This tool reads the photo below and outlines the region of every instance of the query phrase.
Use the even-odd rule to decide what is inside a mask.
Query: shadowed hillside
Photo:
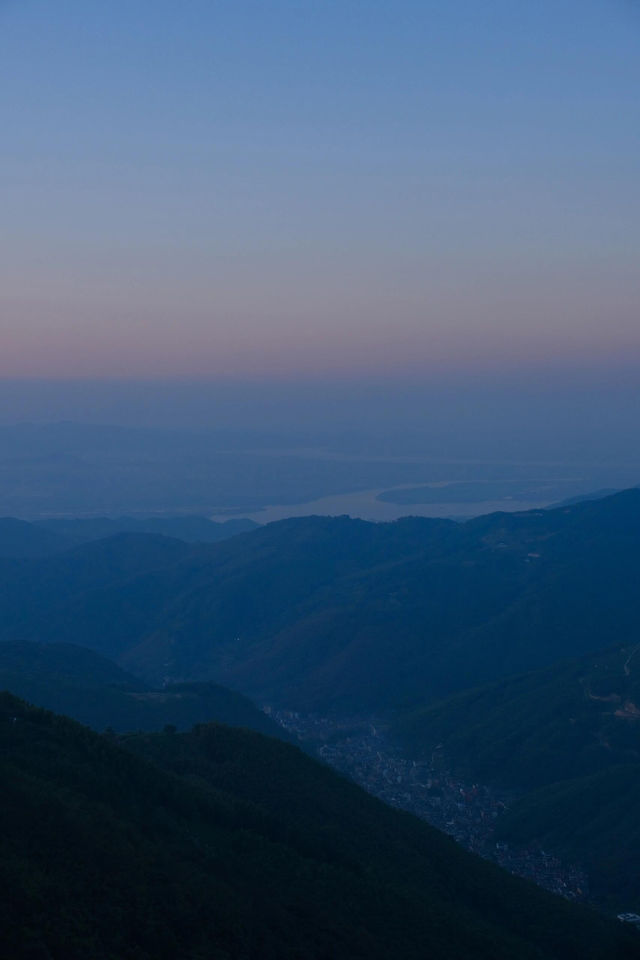
[[[537,672],[511,677],[405,714],[395,721],[395,734],[414,756],[429,757],[437,744],[441,745],[451,765],[465,776],[521,789],[541,786],[558,780],[593,774],[619,764],[640,762],[640,644],[633,644],[562,662]]]
[[[0,518],[0,557],[23,558],[36,558],[58,554],[84,543],[127,533],[144,533],[165,536],[193,543],[215,543],[255,528],[259,525],[248,519],[233,519],[220,523],[198,516],[179,516],[175,517],[158,517],[143,519],[130,517],[78,519],[48,519],[31,522],[8,517]]]
[[[637,816],[640,786],[640,644],[635,644],[558,664],[539,672],[506,679],[410,713],[396,720],[395,734],[411,756],[426,758],[439,746],[444,764],[468,779],[514,789],[524,794],[497,823],[496,836],[517,844],[536,842],[569,862],[579,862],[588,872],[592,894],[602,903],[617,909],[640,908],[640,884],[636,867],[640,859],[640,834]]]
[[[138,730],[161,730],[167,725],[189,730],[194,724],[213,721],[250,728],[271,736],[290,739],[284,730],[241,694],[212,683],[172,684],[160,689],[153,689],[112,662],[86,648],[63,644],[11,643],[0,643],[0,687],[37,705],[67,715],[100,731],[108,727],[119,732]]]
[[[132,517],[72,519],[51,519],[37,521],[34,526],[66,538],[71,543],[76,544],[101,539],[123,533],[146,533],[166,536],[194,543],[214,543],[257,528],[258,524],[248,519],[232,519],[222,522],[214,522],[204,516],[177,516],[142,518]]]
[[[4,787],[0,800],[3,828],[0,863],[0,913],[5,951],[16,960],[37,956],[68,960],[130,957],[139,960],[198,960],[205,957],[260,960],[414,957],[560,960],[638,957],[638,937],[612,922],[546,894],[469,855],[423,823],[389,809],[294,748],[253,733],[212,725],[187,734],[163,734],[126,739],[127,749],[68,720],[29,707],[7,694],[0,696],[0,763]]]
[[[640,803],[640,764],[613,767],[594,775],[571,780],[562,780],[531,792],[515,803],[497,824],[496,837],[514,843],[527,844],[533,841],[571,862],[580,862],[588,872],[592,894],[601,905],[616,911],[627,910],[640,911],[640,879],[637,872],[640,859],[640,825],[638,819],[638,807]]]

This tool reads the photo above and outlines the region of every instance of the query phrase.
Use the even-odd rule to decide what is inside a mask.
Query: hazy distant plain
[[[506,498],[468,502],[456,502],[453,491],[451,501],[435,503],[395,504],[377,498],[389,488],[375,488],[366,490],[353,491],[319,498],[301,503],[271,504],[260,510],[242,515],[263,524],[287,518],[314,515],[330,516],[345,515],[375,522],[392,521],[408,515],[428,517],[459,518],[476,516],[497,511],[518,511],[545,507],[555,501],[554,497],[528,501]],[[228,514],[223,513],[212,516],[214,520],[228,519]],[[398,485],[392,489],[401,490],[412,485]]]

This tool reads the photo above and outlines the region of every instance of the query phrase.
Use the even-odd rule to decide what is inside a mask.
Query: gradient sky
[[[640,5],[622,0],[467,0],[447,4],[416,0],[324,0],[285,2],[130,0],[0,0],[0,377],[287,378],[303,376],[394,377],[548,369],[614,371],[640,362]]]

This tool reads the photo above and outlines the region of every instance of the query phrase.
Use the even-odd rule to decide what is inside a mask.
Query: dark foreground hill
[[[268,735],[288,739],[284,731],[243,695],[216,684],[204,682],[167,685],[161,689],[153,689],[109,660],[88,649],[69,644],[40,644],[28,642],[0,642],[0,690],[6,690],[36,705],[67,715],[100,731],[110,728],[117,732],[162,730],[167,724],[181,730],[189,729],[196,724],[212,721],[249,728]]]
[[[16,960],[39,957],[55,960],[152,960],[240,960],[429,958],[589,960],[640,956],[640,939],[621,925],[559,900],[469,855],[419,821],[387,808],[294,748],[255,734],[214,725],[198,728],[191,734],[146,735],[125,741],[129,749],[70,721],[30,707],[5,694],[0,697],[0,767],[3,785],[0,802],[3,829],[0,841],[0,919],[4,955]]]
[[[316,517],[278,522],[218,544],[194,546],[165,538],[131,534],[89,544],[53,560],[4,562],[0,568],[0,634],[1,638],[74,642],[90,646],[155,684],[165,679],[211,679],[241,690],[255,699],[304,710],[377,711],[407,703],[423,703],[472,686],[618,643],[632,643],[637,633],[640,572],[640,490],[631,490],[608,498],[547,511],[492,515],[463,523],[410,518],[390,524]]]

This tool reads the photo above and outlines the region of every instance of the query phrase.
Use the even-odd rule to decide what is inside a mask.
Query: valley
[[[576,902],[589,902],[589,881],[585,871],[578,866],[565,863],[533,842],[526,845],[510,844],[496,837],[496,823],[515,799],[515,795],[481,784],[464,781],[449,770],[441,748],[434,750],[429,760],[416,760],[406,755],[390,737],[388,727],[378,718],[331,718],[302,715],[288,711],[277,711],[272,715],[286,731],[299,737],[302,742],[313,746],[320,758],[372,794],[393,807],[412,813],[452,837],[466,849],[499,865],[512,874],[528,879],[551,892]]]
[[[307,2],[0,1],[2,176],[0,283],[0,960],[640,960],[640,137],[640,0],[535,3]]]
[[[32,779],[47,773],[37,791],[52,822],[62,813],[61,833],[71,836],[65,797],[79,787],[74,771],[106,783],[122,763],[138,785],[147,775],[118,750],[179,779],[177,808],[148,810],[162,827],[139,875],[139,887],[155,891],[142,909],[157,912],[162,890],[151,877],[176,855],[183,866],[196,858],[203,891],[213,862],[195,852],[213,836],[229,851],[248,845],[237,894],[250,904],[263,875],[284,886],[268,908],[291,933],[271,937],[268,915],[258,933],[278,960],[282,944],[304,941],[307,919],[316,938],[311,957],[340,956],[339,938],[351,938],[344,956],[372,955],[327,885],[327,870],[354,904],[384,954],[407,924],[403,957],[419,956],[425,934],[445,957],[460,915],[465,915],[466,943],[453,956],[585,956],[585,938],[569,932],[558,954],[539,919],[563,904],[586,930],[594,916],[616,928],[615,916],[639,912],[640,790],[638,612],[640,491],[634,489],[550,509],[494,514],[462,522],[414,517],[381,524],[343,517],[300,517],[259,526],[215,523],[203,518],[0,521],[0,687],[35,705],[6,704],[7,777],[22,767],[21,743],[34,755],[21,788],[31,806]],[[42,855],[25,840],[20,916],[33,916],[33,875],[56,873],[56,854],[45,832]],[[491,905],[504,946],[489,946],[476,922],[486,886],[497,891]],[[41,733],[56,755],[77,757],[59,772],[42,765]],[[145,786],[123,815],[137,836]],[[363,810],[371,811],[361,846],[349,847]],[[426,846],[407,889],[405,881],[415,842]],[[376,926],[380,897],[397,920]],[[526,902],[533,926],[523,939],[519,911]],[[66,727],[41,708],[75,719],[88,728]],[[635,930],[620,933],[634,956],[640,946]],[[336,920],[325,950],[323,910]],[[176,907],[171,924],[183,925],[191,908]],[[422,928],[424,895],[433,904],[432,919]],[[23,830],[18,801],[5,812]],[[306,877],[306,895],[298,901],[294,877]],[[93,758],[86,768],[79,742],[90,743]],[[424,894],[424,869],[433,870],[438,874]],[[65,876],[81,907],[87,909],[83,893]],[[244,960],[242,937],[228,953]],[[92,811],[90,831],[99,829],[101,810]],[[245,902],[238,914],[244,927],[252,909]],[[192,847],[190,816],[197,816],[196,847]],[[183,873],[179,887],[198,897]],[[112,887],[109,902],[120,905],[120,891]],[[127,871],[124,839],[118,856]],[[597,947],[595,957],[618,956]],[[248,956],[267,957],[263,945]]]

